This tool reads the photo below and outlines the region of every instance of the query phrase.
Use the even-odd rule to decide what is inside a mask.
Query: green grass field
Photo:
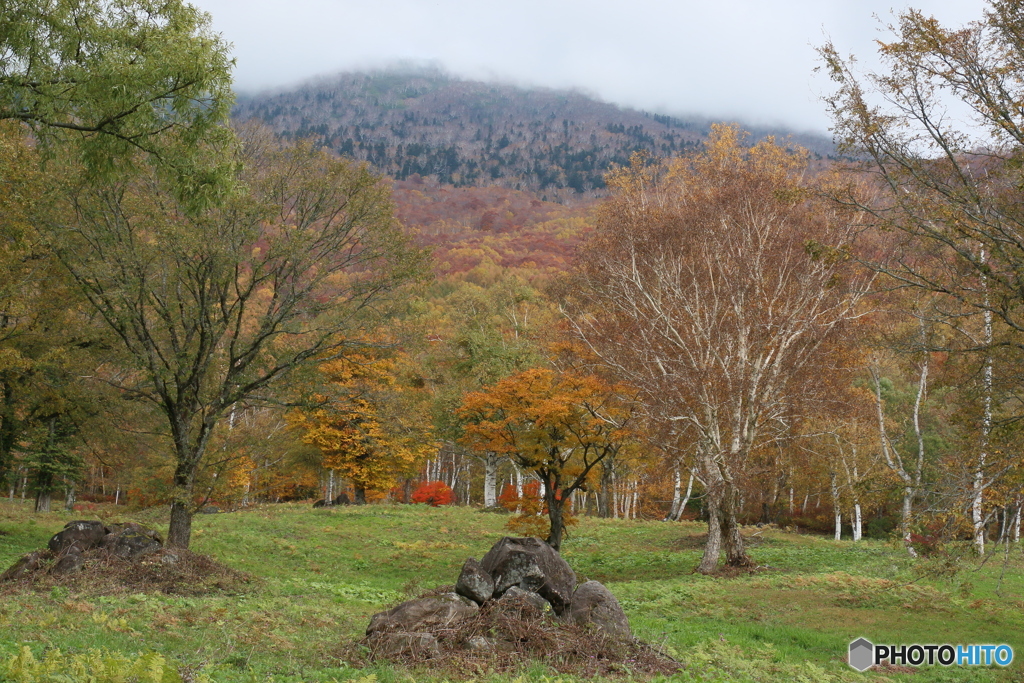
[[[776,530],[749,528],[752,558],[769,569],[735,578],[708,578],[695,574],[703,528],[700,524],[583,519],[562,550],[580,578],[604,581],[623,604],[637,636],[661,646],[688,666],[672,681],[1024,681],[1024,560],[1019,547],[984,562],[966,561],[955,574],[940,560],[911,561],[901,552],[877,540],[854,544]],[[382,505],[315,510],[307,505],[275,505],[244,512],[196,516],[192,549],[256,577],[245,594],[196,597],[142,594],[95,597],[58,587],[43,593],[7,592],[0,597],[0,660],[8,661],[26,645],[39,658],[46,652],[83,653],[101,649],[130,656],[156,651],[185,672],[201,673],[213,681],[399,681],[444,680],[442,674],[377,665],[365,669],[346,664],[346,644],[361,636],[370,616],[390,604],[440,584],[452,584],[466,556],[480,557],[504,534],[505,516],[469,509]],[[915,672],[886,671],[858,674],[845,665],[846,644],[861,635],[877,643],[1008,643],[1018,658],[1008,669],[922,667]],[[26,552],[40,547],[70,519],[132,520],[167,529],[163,512],[106,508],[94,513],[32,514],[27,502],[0,500],[0,571]],[[537,663],[525,663],[521,672],[499,675],[480,670],[473,678],[482,681],[570,681]]]

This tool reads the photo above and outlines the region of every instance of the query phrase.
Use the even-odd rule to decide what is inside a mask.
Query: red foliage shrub
[[[452,489],[447,486],[444,482],[440,481],[424,482],[413,492],[412,497],[413,502],[418,503],[426,503],[434,507],[451,504],[454,498]]]

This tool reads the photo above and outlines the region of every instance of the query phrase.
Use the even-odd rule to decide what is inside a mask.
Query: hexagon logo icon
[[[874,662],[874,647],[871,642],[862,637],[854,641],[849,644],[849,651],[848,662],[851,667],[860,672],[863,672],[872,666]]]

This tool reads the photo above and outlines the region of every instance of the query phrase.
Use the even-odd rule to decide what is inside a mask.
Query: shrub
[[[452,489],[441,481],[424,482],[413,492],[412,497],[413,502],[418,503],[426,503],[434,507],[451,504],[454,498]]]

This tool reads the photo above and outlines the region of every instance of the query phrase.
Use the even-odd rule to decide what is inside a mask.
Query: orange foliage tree
[[[532,368],[512,375],[483,390],[467,394],[457,414],[465,421],[463,444],[481,451],[491,451],[508,456],[520,467],[535,474],[544,485],[544,498],[550,522],[550,530],[546,540],[554,549],[559,550],[565,529],[564,504],[573,492],[584,487],[593,468],[605,458],[613,456],[630,438],[629,427],[632,417],[630,402],[624,399],[620,388],[611,386],[597,377],[571,371],[561,372],[543,368]]]

